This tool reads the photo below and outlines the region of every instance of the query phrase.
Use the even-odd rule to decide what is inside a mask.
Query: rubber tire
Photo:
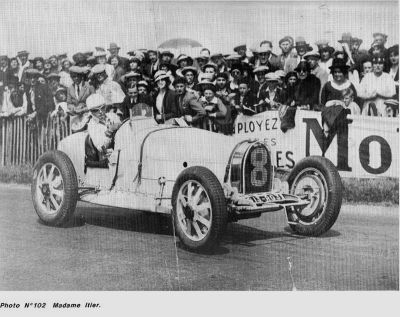
[[[221,184],[215,175],[207,168],[199,166],[194,166],[186,169],[179,174],[173,188],[172,197],[172,204],[173,208],[172,213],[172,219],[176,233],[185,248],[192,251],[211,251],[216,247],[225,231],[228,220],[228,214],[225,196]],[[206,191],[210,200],[212,209],[212,224],[208,233],[204,239],[200,241],[193,241],[188,238],[182,230],[178,222],[176,211],[177,198],[181,186],[188,180],[194,180],[200,183]]]
[[[73,164],[67,155],[63,152],[55,150],[56,151],[48,151],[40,157],[34,167],[31,189],[31,194],[33,203],[35,210],[39,217],[46,225],[55,226],[67,226],[72,222],[78,198],[78,185],[77,176]],[[64,187],[64,198],[59,211],[53,215],[50,215],[42,213],[39,205],[36,199],[36,190],[37,188],[36,183],[38,174],[42,166],[47,163],[53,163],[59,169],[63,179]]]
[[[321,172],[327,184],[328,190],[328,197],[325,211],[321,218],[313,225],[296,224],[296,225],[289,224],[292,230],[298,234],[308,236],[318,236],[328,231],[334,224],[338,218],[342,202],[342,195],[343,187],[340,176],[334,164],[329,160],[323,157],[317,156],[310,156],[303,159],[296,164],[287,179],[290,190],[296,177],[303,169],[312,167]]]

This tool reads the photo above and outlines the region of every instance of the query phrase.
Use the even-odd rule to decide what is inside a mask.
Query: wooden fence
[[[18,165],[29,164],[33,165],[41,154],[49,150],[56,149],[58,144],[64,137],[68,136],[71,132],[68,120],[63,120],[58,117],[52,119],[49,115],[46,122],[41,125],[29,123],[26,117],[0,118],[0,140],[1,166]]]
[[[1,155],[0,166],[15,166],[27,164],[33,165],[42,154],[49,150],[56,149],[60,141],[67,136],[71,134],[69,120],[63,120],[58,117],[52,118],[49,116],[44,124],[40,125],[29,123],[26,117],[0,118],[0,151]],[[217,131],[215,126],[210,120],[204,120],[202,128],[212,131]]]

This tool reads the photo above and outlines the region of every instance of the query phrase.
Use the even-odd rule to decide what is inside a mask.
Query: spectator
[[[389,73],[393,80],[394,80],[396,87],[396,91],[397,97],[399,94],[399,45],[397,44],[388,49],[389,63]]]
[[[211,62],[217,65],[217,72],[219,73],[223,73],[228,71],[227,66],[225,62],[222,54],[220,53],[215,53],[210,56]]]
[[[373,67],[373,72],[366,74],[360,84],[359,95],[365,100],[362,109],[362,115],[371,115],[371,113],[378,116],[387,116],[387,107],[384,103],[386,99],[392,98],[396,93],[395,83],[392,77],[387,73],[383,72],[385,61],[385,56],[382,54],[375,56],[372,61]]]
[[[279,46],[282,52],[279,56],[279,69],[283,69],[286,73],[290,72],[294,70],[298,63],[297,59],[297,55],[294,49],[293,48],[293,38],[289,36],[286,36],[279,40]]]
[[[40,75],[39,71],[35,69],[26,69],[26,76],[30,81],[29,92],[27,96],[27,111],[29,120],[33,120],[36,118],[40,126],[46,124],[47,115],[55,109],[53,97],[51,92],[48,86],[40,83],[37,80]]]
[[[152,106],[145,102],[143,102],[141,97],[138,92],[138,89],[136,85],[132,85],[132,86],[128,88],[128,92],[125,98],[120,107],[122,114],[122,120],[126,119],[130,117],[141,116],[145,116],[152,117]]]
[[[246,55],[247,49],[247,48],[246,44],[242,44],[233,48],[233,51],[240,55],[240,59],[239,59],[241,63],[249,63],[249,60]]]
[[[303,37],[297,37],[295,43],[295,47],[297,54],[297,61],[299,64],[301,60],[302,62],[304,56],[307,52],[312,51],[312,47],[307,43]]]
[[[250,85],[248,81],[243,79],[242,78],[239,82],[239,93],[235,95],[233,99],[232,100],[232,105],[233,107],[236,111],[233,112],[233,116],[236,117],[236,113],[242,113],[248,115],[252,115],[257,113],[257,111],[255,107],[256,103],[256,100],[250,89]]]
[[[236,54],[231,54],[226,56],[225,58],[226,68],[227,66],[227,71],[230,72],[233,64],[237,64],[240,63],[240,55]]]
[[[221,100],[226,106],[230,104],[230,102],[234,95],[230,90],[229,87],[229,77],[228,73],[221,72],[223,73],[218,73],[216,76],[216,96],[221,99]]]
[[[141,78],[142,77],[140,73],[133,71],[130,72],[121,76],[119,84],[124,92],[127,93],[129,87],[132,87],[133,85],[137,85],[137,84]]]
[[[332,80],[327,82],[322,89],[321,96],[321,105],[324,106],[328,100],[342,100],[342,91],[348,88],[352,89],[354,93],[354,99],[358,96],[355,88],[353,84],[347,79],[349,67],[343,59],[334,59],[330,67],[330,71],[332,75]]]
[[[220,99],[215,95],[216,91],[215,85],[213,83],[206,81],[208,82],[202,82],[200,83],[202,95],[199,100],[203,107],[206,112],[206,115],[211,121],[215,126],[216,132],[225,133],[230,133],[232,129],[231,122],[231,117],[230,108],[226,107]],[[207,127],[207,122],[204,122],[203,128],[210,129],[210,127]]]
[[[19,74],[19,68],[18,59],[15,57],[11,58],[10,58],[8,71],[7,76],[7,82],[11,82],[10,81],[14,82],[14,80],[19,81],[18,72]]]
[[[271,50],[268,45],[264,45],[263,47],[258,48],[256,52],[257,56],[256,61],[255,59],[254,65],[255,67],[264,66],[268,67],[269,71],[274,71],[278,69],[279,67],[279,62],[277,57],[276,56],[272,57],[271,52]],[[273,66],[270,60],[272,60],[274,64]]]
[[[238,63],[237,64],[233,64],[230,71],[231,76],[231,80],[229,85],[229,89],[230,89],[232,93],[238,93],[239,83],[239,82],[242,78],[243,74],[243,68],[242,64]]]
[[[103,65],[108,78],[108,79],[112,80],[114,77],[114,75],[115,71],[113,66],[107,63],[106,52],[101,50],[97,50],[94,55],[95,59],[96,57],[97,64]]]
[[[210,58],[210,52],[208,49],[204,48],[200,51],[200,55],[197,57],[196,58],[197,68],[199,75],[199,77],[201,73],[204,65],[207,64]]]
[[[44,68],[44,59],[41,57],[35,57],[33,61],[33,67],[38,70],[41,74],[43,74]]]
[[[128,68],[130,72],[135,72],[140,73],[142,72],[141,67],[141,62],[140,58],[136,56],[133,56],[129,58],[128,63]]]
[[[21,116],[26,114],[27,106],[27,101],[25,93],[23,89],[20,91],[19,86],[17,79],[13,81],[8,83],[4,90],[3,100],[1,109],[0,114],[1,117],[16,116]]]
[[[9,61],[7,56],[5,55],[1,55],[0,58],[0,106],[3,102],[3,96],[5,88],[7,85],[8,76],[9,68]]]
[[[114,56],[113,56],[109,59],[111,63],[111,64],[114,68],[114,74],[113,81],[118,82],[120,81],[121,76],[122,76],[126,73],[125,70],[125,69],[122,64],[122,60],[116,55]]]
[[[54,98],[55,106],[55,110],[51,113],[51,117],[55,117],[59,116],[62,120],[66,119],[68,114],[67,97],[67,91],[65,87],[59,87],[56,92]]]
[[[138,93],[140,95],[144,96],[148,96],[149,94],[149,85],[146,80],[142,80],[137,83]]]
[[[211,62],[208,62],[208,63],[204,65],[202,69],[204,74],[199,76],[199,80],[200,82],[207,78],[208,81],[216,83],[215,82],[215,78],[218,68],[219,67],[215,64]]]
[[[125,98],[125,94],[122,90],[120,85],[109,78],[107,74],[105,64],[98,64],[93,67],[91,71],[93,75],[93,80],[95,91],[96,93],[101,95],[105,100],[105,104],[108,106],[115,106],[123,102],[124,98]]]
[[[52,65],[49,59],[45,59],[47,60],[44,60],[44,69],[42,73],[43,76],[48,76],[51,72]]]
[[[51,64],[51,73],[53,73],[58,74],[60,70],[60,68],[57,57],[56,55],[53,55],[49,57],[49,61]]]
[[[296,89],[298,81],[297,73],[293,71],[288,73],[285,78],[281,96],[281,103],[289,106],[295,106],[296,94]]]
[[[296,87],[295,100],[295,104],[303,110],[320,110],[319,105],[320,80],[314,75],[310,73],[310,67],[308,63],[304,61],[301,61],[295,70],[297,73],[298,78],[298,82]]]
[[[265,98],[267,98],[266,93],[266,92],[268,88],[268,84],[265,77],[268,71],[269,70],[267,66],[258,66],[260,67],[256,67],[253,71],[256,77],[255,89],[254,90],[255,95],[256,99],[256,104],[264,104],[265,102]]]
[[[267,84],[267,88],[264,93],[262,97],[263,97],[262,103],[263,105],[263,109],[271,110],[275,110],[279,108],[279,107],[282,102],[281,89],[279,86],[279,77],[274,73],[267,73],[265,77],[266,82]]]
[[[328,78],[329,74],[323,69],[319,66],[320,54],[317,50],[313,50],[309,52],[307,52],[304,56],[304,58],[309,65],[310,67],[310,73],[314,75],[320,80],[321,88],[322,90],[322,88],[328,80]]]
[[[19,68],[18,77],[19,81],[23,81],[22,79],[23,73],[24,75],[25,70],[31,67],[31,65],[28,59],[29,53],[28,51],[24,50],[17,53],[17,56],[19,64]]]
[[[186,90],[191,91],[196,91],[198,90],[197,86],[198,82],[197,79],[197,75],[198,73],[196,68],[192,66],[187,66],[189,67],[186,67],[181,71],[186,81]]]
[[[59,75],[55,73],[52,73],[47,76],[48,86],[49,87],[51,92],[52,92],[53,98],[55,95],[57,90],[61,87],[60,82],[60,77]]]
[[[186,82],[184,78],[179,77],[174,81],[173,85],[175,89],[176,96],[179,116],[183,117],[184,120],[190,125],[194,125],[196,126],[202,121],[206,114],[206,112],[202,105],[199,101],[197,96],[192,92],[186,90]]]
[[[168,65],[168,67],[174,77],[176,74],[177,66],[173,64],[172,63],[172,59],[174,58],[174,54],[169,51],[162,51],[160,54],[160,64],[163,63],[164,65]],[[159,69],[161,70],[160,66]]]
[[[328,73],[330,73],[330,67],[332,64],[334,51],[335,51],[333,47],[329,46],[324,46],[326,47],[322,47],[319,49],[320,57],[319,66]]]
[[[156,122],[160,124],[166,123],[170,120],[179,116],[178,109],[176,102],[176,96],[173,90],[169,89],[170,84],[170,77],[165,71],[159,70],[155,75],[154,79],[157,86],[157,91],[154,98],[155,102],[153,105],[153,112]]]
[[[73,84],[73,82],[71,78],[69,68],[71,67],[71,63],[68,59],[64,59],[61,63],[61,70],[59,73],[60,79],[60,83],[62,86],[67,88]]]
[[[74,83],[67,88],[67,108],[69,113],[71,117],[70,123],[72,132],[77,132],[81,130],[86,129],[86,118],[84,114],[87,110],[86,101],[89,96],[94,93],[94,89],[87,81],[87,76],[88,70],[86,67],[72,66],[69,69],[71,78]]]
[[[89,56],[88,54],[86,55],[80,52],[78,52],[72,56],[73,61],[75,62],[75,66],[82,67],[87,66],[87,60]],[[86,53],[90,53],[92,52],[88,52]]]
[[[184,54],[180,54],[177,59],[177,62],[178,68],[176,72],[177,75],[182,77],[183,76],[181,72],[183,69],[184,68],[188,66],[192,66],[193,64],[193,60],[191,57]]]
[[[108,62],[108,64],[112,65],[111,59],[114,57],[117,57],[119,62],[119,66],[123,68],[126,72],[127,69],[128,59],[119,55],[120,47],[115,43],[110,43],[110,45],[108,49],[107,49],[110,53],[110,55],[107,62]]]
[[[360,78],[360,80],[368,73],[372,72],[372,59],[370,57],[366,57],[361,63],[362,67],[362,72]]]
[[[158,66],[159,62],[158,57],[158,51],[154,50],[148,50],[147,54],[148,52],[149,63],[145,65],[144,71],[146,75],[150,80],[151,77],[152,79],[154,75],[158,70]]]

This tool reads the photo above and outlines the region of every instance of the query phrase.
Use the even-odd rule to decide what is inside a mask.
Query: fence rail
[[[49,150],[56,149],[59,142],[71,133],[69,122],[68,120],[64,121],[58,117],[52,119],[49,115],[46,122],[40,126],[34,125],[28,121],[27,117],[22,117],[4,118],[0,119],[0,140],[1,166],[19,165],[26,164],[34,164],[41,154]]]

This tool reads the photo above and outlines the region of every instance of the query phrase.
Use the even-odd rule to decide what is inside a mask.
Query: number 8
[[[252,151],[251,156],[251,163],[254,168],[252,169],[251,174],[251,184],[254,186],[258,187],[262,186],[267,182],[268,176],[268,171],[265,167],[265,165],[268,161],[267,151],[264,148],[260,147]]]

